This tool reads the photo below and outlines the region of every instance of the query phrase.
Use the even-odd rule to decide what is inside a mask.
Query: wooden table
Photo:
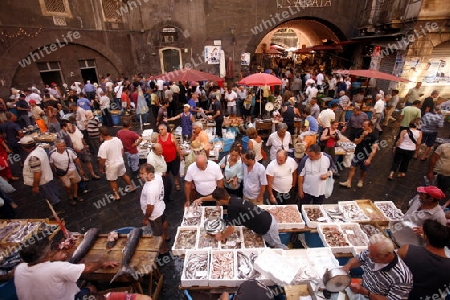
[[[132,276],[119,276],[114,282],[130,283],[135,292],[142,294],[143,292],[141,285],[143,278],[148,276],[149,294],[154,300],[158,299],[158,297],[163,285],[163,276],[159,271],[157,259],[159,254],[159,247],[162,241],[162,237],[157,237],[150,235],[143,235],[140,239],[139,243],[130,262],[130,266],[139,273],[139,277],[137,281]],[[100,234],[98,238],[88,253],[84,256],[84,263],[108,261],[117,261],[121,263],[123,255],[122,250],[126,245],[127,235],[119,235],[119,239],[115,246],[110,249],[106,249],[107,238],[107,234]],[[105,282],[109,282],[121,267],[120,263],[118,267],[101,269],[89,274],[82,275],[82,279],[93,280]],[[67,251],[70,258],[83,239],[82,235],[77,239],[75,247]],[[155,279],[155,286],[153,289],[153,279]]]

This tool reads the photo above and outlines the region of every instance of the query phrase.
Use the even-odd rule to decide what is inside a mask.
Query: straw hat
[[[190,146],[192,151],[200,151],[204,149],[204,147],[202,143],[198,141],[194,140],[195,141],[192,141]]]

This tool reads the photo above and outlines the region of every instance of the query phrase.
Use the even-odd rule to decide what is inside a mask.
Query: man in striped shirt
[[[368,250],[363,251],[360,255],[355,258],[350,259],[349,261],[342,269],[347,272],[351,269],[359,267],[363,269],[364,273],[362,277],[362,284],[352,283],[350,287],[351,292],[364,296],[367,299],[381,299],[396,300],[407,299],[412,288],[413,278],[411,272],[404,262],[395,252],[393,242],[388,238],[380,234],[375,234],[370,238]]]

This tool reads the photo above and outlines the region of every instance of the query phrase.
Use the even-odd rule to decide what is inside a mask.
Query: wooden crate
[[[358,200],[354,200],[363,211],[367,217],[368,216],[370,218],[370,222],[367,223],[373,223],[377,224],[381,226],[387,226],[389,222],[384,215],[374,204],[371,199],[360,199]]]

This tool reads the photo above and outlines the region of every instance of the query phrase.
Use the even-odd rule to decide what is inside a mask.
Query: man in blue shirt
[[[200,110],[201,109],[197,108],[198,96],[196,92],[193,92],[190,99],[189,98],[188,103],[190,107],[190,111],[194,117],[195,118],[197,114]]]
[[[87,99],[85,94],[81,93],[80,96],[80,97],[77,101],[77,105],[84,109],[85,110],[91,110],[91,101],[88,99]]]
[[[84,92],[89,100],[91,100],[95,98],[95,93],[96,89],[95,86],[90,83],[90,79],[89,81],[88,79],[84,87]]]

